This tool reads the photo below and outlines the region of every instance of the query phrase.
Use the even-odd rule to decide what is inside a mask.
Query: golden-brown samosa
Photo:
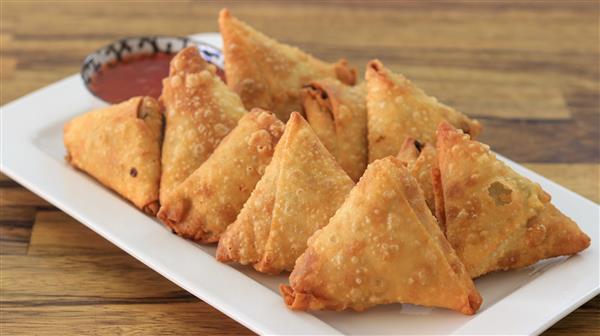
[[[219,25],[223,41],[223,48],[227,81],[229,87],[239,94],[246,108],[260,107],[274,112],[281,120],[287,121],[292,111],[301,111],[301,89],[303,85],[313,80],[321,78],[336,78],[347,84],[353,85],[356,80],[356,71],[348,66],[347,62],[343,59],[333,64],[319,60],[297,48],[281,43],[257,31],[245,23],[232,16],[227,9],[222,9],[219,16]]]
[[[353,185],[352,181],[322,144],[304,119],[297,113],[292,113],[281,139],[275,149],[273,159],[234,223],[230,225],[220,239],[217,251],[217,259],[223,262],[232,261],[244,264],[251,264],[260,272],[275,274],[285,270],[291,270],[297,257],[305,250],[307,240],[313,232],[325,225],[341,204]]]
[[[180,51],[172,60],[170,66],[170,75],[163,80],[163,91],[160,99],[165,109],[165,136],[162,151],[162,171],[160,197],[163,201],[167,194],[199,167],[209,156],[229,131],[234,128],[238,121],[246,112],[239,97],[227,87],[217,75],[215,67],[205,62],[200,55],[196,47],[189,47]]]
[[[447,121],[475,137],[480,133],[481,127],[479,123],[456,110],[439,102],[435,98],[428,95],[402,75],[393,73],[378,60],[374,60],[368,63],[366,72],[367,90],[369,161],[397,154],[405,139],[409,137],[421,142],[434,144],[436,139],[435,132],[438,125],[441,121]]]
[[[358,180],[366,168],[368,158],[367,147],[367,128],[365,92],[365,85],[348,86],[334,79],[327,78],[311,82],[303,90],[303,106],[308,122],[324,145],[354,181]]]
[[[89,112],[73,119],[64,126],[64,143],[67,150],[67,161],[75,167],[93,176],[104,185],[114,190],[142,210],[151,215],[155,215],[159,207],[160,157],[163,120],[158,102],[150,97],[135,97],[121,103]]]
[[[432,171],[437,165],[436,149],[428,143],[423,144],[411,138],[407,138],[405,141],[396,157],[401,161],[406,163],[409,170],[423,191],[426,202],[431,212],[435,214],[435,202],[432,177]]]
[[[555,208],[550,202],[550,196],[543,191],[539,185],[518,174],[500,160],[490,151],[488,146],[473,140],[467,135],[446,123],[442,123],[438,129],[437,149],[440,179],[440,184],[434,184],[443,189],[435,194],[443,198],[443,217],[447,238],[463,262],[470,276],[474,278],[489,272],[523,267],[534,263],[541,259],[562,255],[574,254],[588,247],[591,240],[574,222]]]
[[[426,204],[418,184],[403,164],[397,158],[389,157],[371,163],[342,206],[331,219],[328,225],[315,233],[309,240],[307,249],[298,259],[290,278],[290,286],[281,285],[280,289],[287,305],[294,310],[337,310],[350,309],[361,311],[376,305],[395,303],[407,303],[433,307],[449,308],[465,314],[474,314],[480,306],[482,299],[460,261],[440,230]]]
[[[216,242],[227,226],[233,222],[272,158],[274,148],[283,132],[284,124],[271,113],[255,108],[253,111],[243,116],[236,127],[226,136],[208,159],[168,195],[162,202],[158,217],[179,235],[204,243]]]

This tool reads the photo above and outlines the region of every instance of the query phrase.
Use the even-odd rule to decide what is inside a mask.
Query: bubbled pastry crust
[[[257,108],[242,117],[238,124],[221,142],[209,158],[164,199],[158,217],[179,235],[201,242],[216,242],[228,225],[233,222],[271,160],[273,151],[283,132],[284,124],[269,112]]]

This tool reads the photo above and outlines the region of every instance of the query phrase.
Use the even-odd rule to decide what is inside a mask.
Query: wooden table
[[[600,201],[599,188],[600,161],[599,146],[599,6],[597,1],[564,3],[555,1],[530,3],[480,2],[458,3],[357,3],[335,4],[319,2],[306,5],[295,3],[227,3],[234,14],[271,35],[331,61],[343,56],[362,69],[366,61],[376,57],[395,70],[403,72],[441,100],[479,118],[485,126],[483,140],[499,152],[596,202]],[[160,276],[54,207],[2,175],[0,181],[1,314],[0,334],[24,334],[246,334],[250,331]],[[125,35],[160,34],[182,35],[217,30],[216,17],[221,4],[187,3],[43,3],[2,1],[1,6],[1,105],[78,71],[81,61],[87,53]],[[556,324],[546,334],[600,334],[600,297],[596,297]]]

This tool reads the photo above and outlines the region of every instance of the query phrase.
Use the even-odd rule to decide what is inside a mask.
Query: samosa
[[[217,259],[223,262],[232,261],[244,264],[252,264],[257,271],[273,274],[291,270],[297,257],[305,250],[307,239],[318,229],[327,224],[354,184],[350,178],[321,143],[308,124],[298,113],[292,113],[282,137],[276,147],[273,159],[234,223],[230,225],[220,239],[217,251]]]
[[[67,123],[64,128],[64,143],[67,150],[67,160],[70,164],[94,177],[104,185],[114,190],[142,210],[151,215],[155,215],[159,207],[160,158],[163,120],[158,102],[150,97],[135,97],[121,103],[89,112],[75,118]]]
[[[222,9],[219,16],[219,25],[223,41],[223,48],[227,81],[230,88],[239,94],[247,109],[258,107],[274,112],[281,120],[287,121],[291,112],[301,110],[301,90],[303,85],[313,80],[323,78],[336,78],[346,84],[354,85],[356,78],[356,71],[348,66],[347,61],[343,59],[333,64],[319,60],[297,48],[279,42],[257,31],[245,23],[232,16],[227,9]]]
[[[172,60],[170,66],[170,75],[163,80],[163,90],[160,99],[165,109],[165,134],[162,152],[162,173],[160,189],[160,197],[163,201],[167,195],[201,165],[209,156],[225,136],[236,126],[237,122],[246,112],[239,97],[226,86],[216,74],[216,68],[202,59],[196,47],[192,46],[180,51]]]
[[[321,141],[342,167],[354,181],[358,180],[366,168],[368,158],[367,147],[367,121],[366,116],[365,85],[349,86],[334,79],[327,78],[313,81],[303,89],[303,106],[309,123]]]
[[[437,101],[437,99],[428,95],[402,75],[393,73],[389,70],[378,60],[374,60],[368,63],[366,72],[367,90],[369,162],[391,155],[396,156],[405,139],[409,137],[421,142],[434,144],[436,139],[435,132],[438,125],[441,121],[447,121],[475,137],[480,133],[481,127],[479,123],[456,110]]]
[[[438,129],[437,149],[440,181],[433,185],[439,189],[434,195],[443,198],[436,203],[436,208],[441,205],[439,213],[448,240],[454,248],[464,264],[470,276],[474,278],[492,271],[513,269],[530,265],[541,259],[578,253],[589,246],[590,240],[571,219],[561,213],[550,203],[551,197],[537,184],[520,175],[498,159],[490,150],[488,146],[470,139],[468,135],[446,123],[441,123]]]
[[[422,192],[404,164],[393,156],[371,163],[344,203],[324,228],[316,232],[309,240],[307,249],[298,259],[290,278],[290,286],[282,285],[280,289],[287,305],[294,310],[337,310],[350,309],[361,311],[376,305],[395,303],[407,303],[433,307],[449,308],[465,314],[474,314],[480,306],[482,299],[460,261],[440,230],[426,204]]]
[[[173,190],[162,202],[158,217],[179,235],[204,243],[216,242],[227,226],[233,222],[271,160],[274,148],[283,132],[284,124],[271,113],[255,108],[253,111],[243,116],[236,127],[226,136],[208,159],[186,179]]]
[[[405,141],[396,157],[401,161],[406,163],[409,170],[418,183],[422,190],[427,204],[431,211],[431,212],[435,214],[435,202],[432,175],[433,168],[437,166],[436,150],[433,146],[427,143],[423,144],[411,138],[407,138]]]

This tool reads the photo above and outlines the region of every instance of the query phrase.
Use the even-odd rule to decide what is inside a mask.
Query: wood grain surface
[[[182,35],[217,30],[216,18],[219,8],[226,6],[235,14],[266,33],[330,61],[345,57],[362,71],[366,61],[376,57],[396,71],[402,72],[443,101],[479,118],[484,124],[483,140],[500,153],[596,202],[600,202],[600,102],[599,1],[547,1],[523,2],[487,1],[451,2],[236,2],[202,3],[182,1],[168,2],[66,2],[4,1],[0,3],[0,104],[4,104],[76,72],[86,54],[120,37],[151,34]],[[0,173],[0,335],[159,334],[251,334],[249,330],[173,284],[37,196]],[[544,333],[548,335],[600,335],[600,297],[596,297],[564,318]]]

